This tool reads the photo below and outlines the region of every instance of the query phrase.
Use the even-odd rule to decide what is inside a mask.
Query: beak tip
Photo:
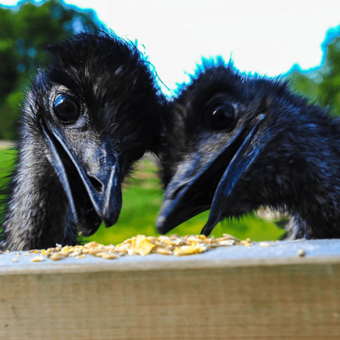
[[[119,214],[117,216],[116,214],[113,216],[108,217],[110,218],[103,218],[102,216],[102,220],[106,228],[109,228],[115,224],[118,220]]]
[[[158,217],[156,222],[157,224],[157,226],[162,226],[163,225],[165,221],[165,217],[161,215],[161,216]]]
[[[156,223],[156,227],[159,234],[163,234],[162,235],[167,233],[175,227],[177,225],[172,225],[172,223],[169,224],[169,220],[163,215],[161,215],[157,218]]]
[[[163,233],[165,220],[166,220],[164,216],[162,216],[162,215],[158,217],[156,221],[156,225],[158,232],[162,234]]]

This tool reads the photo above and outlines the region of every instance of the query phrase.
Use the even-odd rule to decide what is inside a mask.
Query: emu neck
[[[310,133],[305,129],[300,132],[295,132],[294,139],[288,140],[280,137],[281,145],[277,145],[272,149],[273,153],[276,147],[277,160],[268,156],[265,164],[269,167],[275,164],[281,164],[274,171],[272,186],[266,186],[266,190],[271,192],[271,199],[267,200],[268,205],[275,207],[285,206],[293,217],[287,227],[289,233],[288,238],[331,238],[340,237],[340,150],[336,143],[339,139],[336,126],[321,127]]]
[[[28,136],[21,144],[18,162],[13,177],[11,185],[12,189],[3,227],[4,229],[4,248],[12,250],[24,250],[53,247],[58,243],[63,245],[67,244],[74,245],[76,238],[76,231],[70,219],[70,213],[67,203],[67,199],[60,182],[53,168],[46,157],[48,150],[44,141]]]

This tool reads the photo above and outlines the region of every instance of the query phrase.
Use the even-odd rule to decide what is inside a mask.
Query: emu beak
[[[50,125],[53,135],[52,137],[42,125],[42,127],[52,154],[49,158],[61,182],[69,202],[72,218],[78,229],[84,236],[89,236],[95,233],[103,220],[107,228],[117,222],[121,209],[122,203],[121,182],[119,156],[112,148],[112,143],[108,137],[98,145],[82,145],[83,151],[77,155],[72,153],[68,144],[58,130]],[[80,178],[82,185],[75,186],[74,181],[79,181]]]
[[[238,130],[223,148],[219,150],[210,157],[210,161],[202,167],[197,157],[183,163],[179,167],[176,173],[166,189],[165,197],[162,205],[160,214],[156,222],[157,228],[160,233],[166,233],[180,224],[200,213],[211,208],[211,210],[208,221],[202,231],[203,235],[209,235],[213,228],[220,220],[227,204],[227,199],[232,193],[239,180],[255,160],[259,154],[263,145],[252,145],[250,152],[247,151],[256,135],[261,123],[265,119],[265,114],[260,114],[245,126],[239,128]],[[197,171],[200,166],[202,168]]]
[[[208,236],[216,225],[223,217],[224,207],[229,204],[228,199],[231,195],[235,186],[244,173],[245,173],[257,157],[262,149],[264,144],[257,144],[256,148],[252,148],[249,153],[245,154],[247,149],[258,129],[259,123],[264,119],[265,115],[263,114],[259,116],[253,128],[242,144],[224,173],[218,186],[213,199],[208,220],[201,232],[201,234]]]
[[[105,140],[86,160],[86,164],[89,170],[85,172],[84,168],[71,153],[69,155],[75,166],[84,185],[96,212],[107,228],[113,225],[117,222],[122,206],[122,199],[120,173],[119,156],[112,149],[112,144],[109,140]]]

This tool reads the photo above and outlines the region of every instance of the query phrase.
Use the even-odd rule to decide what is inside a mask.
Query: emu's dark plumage
[[[21,125],[18,162],[13,176],[3,231],[2,249],[21,249],[44,248],[60,244],[76,244],[78,230],[87,235],[94,234],[103,219],[107,227],[115,223],[118,218],[122,204],[121,191],[121,182],[132,166],[147,150],[156,152],[159,144],[158,135],[161,130],[160,114],[163,100],[155,84],[153,75],[147,63],[135,46],[120,39],[104,33],[96,34],[84,33],[48,48],[53,58],[51,65],[44,71],[40,71],[34,80],[25,101],[20,120]]]
[[[172,121],[168,122],[167,147],[162,156],[162,176],[166,191],[160,215],[157,221],[158,231],[165,233],[184,221],[205,210],[211,208],[209,219],[202,231],[207,236],[217,223],[224,218],[237,217],[263,206],[287,210],[292,217],[289,227],[289,237],[294,238],[335,238],[340,236],[340,121],[314,105],[309,105],[305,99],[291,93],[285,83],[277,80],[254,76],[244,76],[232,68],[220,64],[204,68],[190,85],[184,88],[172,104]]]

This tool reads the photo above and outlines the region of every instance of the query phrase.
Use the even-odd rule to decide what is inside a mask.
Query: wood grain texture
[[[226,261],[196,264],[200,261],[176,263],[139,264],[142,268],[132,264],[125,264],[125,269],[118,264],[97,266],[93,265],[73,267],[70,271],[64,264],[39,270],[7,271],[0,274],[0,339],[33,339],[37,340],[72,339],[76,340],[99,339],[186,339],[340,339],[340,258],[331,259],[295,259],[286,263],[282,260],[253,261],[249,264]]]

